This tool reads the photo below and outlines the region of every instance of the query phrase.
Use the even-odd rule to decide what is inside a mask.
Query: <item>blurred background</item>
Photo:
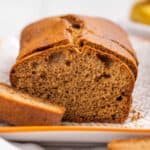
[[[33,21],[43,17],[54,15],[70,13],[84,14],[88,15],[99,16],[105,17],[115,21],[121,20],[125,20],[128,16],[132,5],[135,0],[0,0],[0,37],[9,35],[14,34],[12,35],[18,34],[21,29],[27,24]]]

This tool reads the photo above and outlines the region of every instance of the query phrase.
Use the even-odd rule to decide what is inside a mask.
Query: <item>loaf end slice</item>
[[[112,141],[112,142],[108,144],[108,150],[149,150],[150,148],[150,137],[144,137],[142,138],[137,138],[133,139],[121,140]]]
[[[12,125],[57,125],[61,123],[61,120],[65,110],[64,108],[56,106],[45,100],[33,97],[26,94],[21,93],[15,90],[6,84],[0,83],[0,120],[4,122],[8,123]]]

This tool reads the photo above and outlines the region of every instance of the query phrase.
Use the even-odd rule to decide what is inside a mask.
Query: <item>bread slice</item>
[[[15,65],[13,66],[10,74],[10,78],[12,86],[21,91],[40,97],[48,99],[53,103],[66,108],[66,111],[63,120],[77,122],[124,122],[128,115],[132,100],[132,93],[137,74],[137,59],[125,32],[119,27],[111,22],[101,18],[96,18],[72,15],[64,16],[48,18],[32,24],[26,27],[21,34],[21,47],[19,55]]]
[[[150,137],[144,137],[142,138],[138,138],[132,139],[122,140],[112,141],[112,142],[108,144],[108,150],[149,150],[150,148]]]
[[[65,110],[64,108],[56,106],[52,104],[45,100],[29,96],[29,95],[21,93],[13,89],[9,86],[5,84],[0,83],[0,120],[10,124],[13,125],[57,125],[61,123],[61,120]]]

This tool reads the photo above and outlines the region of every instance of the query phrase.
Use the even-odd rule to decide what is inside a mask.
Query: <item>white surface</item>
[[[5,140],[1,138],[0,139],[0,148],[3,150],[19,150],[19,149],[10,143]]]
[[[44,150],[44,146],[43,148],[37,144],[28,143],[28,144],[17,143],[11,142],[9,140],[9,142],[5,140],[2,138],[0,138],[0,149],[3,150]]]
[[[84,150],[106,150],[106,144],[97,143],[99,144],[91,143],[93,144],[89,143],[88,144],[86,143],[50,143],[44,142],[43,144],[40,140],[40,143],[30,143],[32,142],[27,143],[23,143],[11,142],[9,140],[9,142],[1,138],[0,139],[0,145],[1,143],[0,148],[3,150],[72,150],[76,149],[81,150],[79,149]]]

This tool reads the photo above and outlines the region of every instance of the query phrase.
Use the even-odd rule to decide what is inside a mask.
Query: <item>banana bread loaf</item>
[[[126,33],[117,25],[109,21],[102,18],[97,18],[85,16],[71,15],[65,15],[67,16],[50,17],[28,25],[21,33],[20,48],[20,52],[15,65],[12,68],[10,75],[10,79],[12,86],[19,90],[30,94],[36,96],[47,99],[51,102],[65,107],[66,111],[63,120],[77,122],[113,122],[117,123],[124,122],[128,115],[132,99],[132,93],[137,74],[137,68],[138,62],[134,51],[129,41]]]
[[[19,92],[15,90],[9,86],[5,84],[0,83],[0,120],[3,122],[10,123],[8,124],[15,125],[57,125],[61,123],[61,120],[65,110],[64,108],[51,104],[50,102],[45,100],[29,96],[28,94],[24,94]]]

